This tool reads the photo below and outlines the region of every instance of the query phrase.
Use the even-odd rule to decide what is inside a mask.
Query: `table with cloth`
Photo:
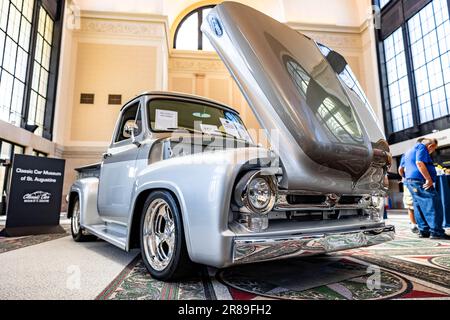
[[[446,229],[450,228],[450,176],[448,175],[441,175],[443,176],[438,176],[436,182],[436,189],[437,191],[440,195],[443,207],[444,218],[443,221],[443,227]]]

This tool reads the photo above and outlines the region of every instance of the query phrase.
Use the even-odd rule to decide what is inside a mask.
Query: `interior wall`
[[[146,14],[158,14],[160,15],[164,13],[164,0],[108,0],[73,0],[82,10],[96,11],[133,13]]]
[[[191,52],[176,50],[172,50],[169,61],[169,90],[179,92],[204,96],[209,98],[231,106],[240,113],[242,119],[249,130],[253,138],[258,141],[260,140],[259,134],[260,127],[255,117],[240,91],[225,66],[216,53],[210,52]],[[265,139],[263,134],[260,139]]]
[[[363,30],[361,35],[362,43],[362,69],[361,78],[363,83],[365,83],[364,90],[376,114],[380,124],[384,129],[384,119],[383,115],[384,111],[381,97],[378,67],[378,63],[376,49],[376,41],[374,32],[370,24]]]
[[[137,46],[113,44],[79,43],[77,50],[77,64],[75,90],[70,135],[70,141],[79,143],[96,141],[105,142],[110,141],[112,133],[121,105],[108,105],[108,94],[121,94],[123,103],[133,98],[138,93],[156,88],[156,74],[150,71],[156,69],[157,58],[156,48],[151,46]],[[95,104],[80,104],[80,93],[95,93]]]
[[[60,76],[60,85],[57,100],[61,110],[57,112],[55,121],[58,125],[56,129],[59,156],[66,159],[66,170],[64,188],[64,195],[68,192],[70,186],[76,178],[75,168],[101,161],[101,157],[109,145],[116,121],[122,105],[108,105],[108,94],[121,94],[123,104],[141,92],[156,90],[168,90],[168,26],[166,17],[153,15],[133,14],[123,14],[108,12],[82,11],[79,24],[74,30],[67,29],[63,46],[61,69],[65,71]],[[80,93],[95,94],[94,104],[80,104]]]
[[[362,21],[361,20],[359,9],[357,2],[366,1],[364,0],[314,0],[283,0],[286,22],[298,22],[316,24],[321,24],[333,26],[359,27]]]
[[[141,92],[155,90],[163,90],[167,88],[167,69],[168,51],[167,24],[164,17],[133,15],[116,15],[85,11],[82,14],[80,28],[73,32],[72,55],[71,65],[74,65],[73,81],[67,80],[73,85],[70,89],[72,97],[71,106],[66,116],[71,120],[66,123],[63,146],[106,146],[109,142],[121,106],[115,105],[108,105],[108,94],[121,94],[123,104]],[[94,104],[80,104],[80,93],[89,93],[95,95]]]
[[[32,155],[34,150],[42,152],[51,156],[57,156],[57,145],[50,141],[34,134],[21,128],[15,126],[0,119],[0,139],[25,147],[25,154]]]

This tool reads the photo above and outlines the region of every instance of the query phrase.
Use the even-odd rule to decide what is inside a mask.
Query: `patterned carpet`
[[[103,300],[206,300],[299,299],[351,300],[384,299],[450,299],[450,242],[420,239],[410,231],[406,215],[391,215],[388,223],[395,224],[397,231],[397,240],[374,247],[352,250],[321,257],[240,266],[221,270],[203,267],[193,278],[179,283],[163,283],[151,278],[139,257],[133,260],[96,298]],[[70,235],[70,225],[63,224],[67,234],[44,235],[14,238],[0,238],[0,254],[6,252],[58,239]]]
[[[194,280],[178,283],[165,283],[152,279],[139,256],[96,298],[99,300],[106,300],[110,299],[115,300],[206,300],[205,290],[200,274]]]
[[[19,249],[30,246],[36,245],[41,243],[58,239],[64,237],[68,236],[70,233],[70,225],[63,224],[61,225],[66,231],[66,233],[58,234],[40,235],[19,237],[9,238],[0,236],[0,254],[3,253]],[[0,225],[0,230],[4,228]]]
[[[397,240],[375,247],[353,250],[321,257],[304,259],[288,260],[281,264],[277,262],[240,266],[222,270],[213,270],[204,267],[195,278],[181,283],[162,283],[151,278],[140,259],[135,259],[96,299],[129,300],[203,300],[228,299],[242,300],[263,299],[314,299],[337,300],[398,299],[450,299],[450,242],[421,239],[410,232],[407,219],[404,215],[392,215],[389,222],[397,226]]]

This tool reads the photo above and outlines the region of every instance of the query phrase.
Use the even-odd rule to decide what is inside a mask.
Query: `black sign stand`
[[[4,236],[15,237],[20,236],[44,234],[65,233],[65,231],[60,225],[60,216],[64,176],[65,160],[21,155],[15,155],[13,162],[12,172],[9,196],[7,204],[7,216],[6,227],[0,234]]]

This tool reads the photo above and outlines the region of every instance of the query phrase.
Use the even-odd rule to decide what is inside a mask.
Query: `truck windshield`
[[[152,131],[157,132],[173,132],[179,130],[184,130],[212,135],[229,136],[238,139],[253,143],[252,139],[237,113],[231,112],[205,104],[184,101],[161,99],[149,100],[148,107],[149,121]]]

